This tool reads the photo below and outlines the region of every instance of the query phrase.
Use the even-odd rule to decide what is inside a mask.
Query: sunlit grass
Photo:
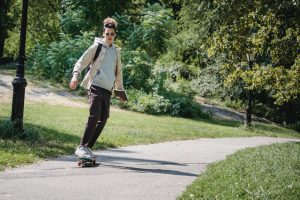
[[[226,121],[202,120],[196,120],[164,116],[155,116],[125,111],[118,109],[112,109],[108,122],[99,140],[95,145],[95,149],[111,147],[115,147],[138,144],[145,144],[176,140],[181,140],[201,138],[233,137],[256,136],[291,137],[300,137],[297,132],[273,125],[256,123],[252,129],[248,129],[238,122]],[[31,163],[39,159],[73,153],[76,146],[78,145],[83,132],[88,115],[88,109],[63,106],[56,106],[44,104],[40,104],[26,103],[24,111],[24,127],[27,134],[26,140],[21,140],[16,137],[10,137],[0,140],[0,168],[15,166],[22,164]],[[11,103],[0,103],[0,134],[1,138],[5,138],[9,131],[11,107]]]
[[[300,199],[300,143],[287,143],[285,144],[276,144],[255,148],[249,148],[238,152],[229,156],[225,160],[209,165],[206,171],[192,184],[186,190],[178,199],[182,200],[207,199],[218,199],[222,200],[243,199],[280,199],[291,200]]]

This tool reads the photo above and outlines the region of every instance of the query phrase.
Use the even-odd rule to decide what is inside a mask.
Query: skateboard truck
[[[78,160],[79,158],[77,165],[80,167],[95,167],[99,165],[100,164],[97,164],[95,159],[92,159],[79,157]]]

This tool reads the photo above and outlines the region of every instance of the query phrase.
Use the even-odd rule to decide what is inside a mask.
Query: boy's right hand
[[[76,88],[78,84],[78,80],[72,80],[69,85],[70,88],[72,89],[76,89]]]

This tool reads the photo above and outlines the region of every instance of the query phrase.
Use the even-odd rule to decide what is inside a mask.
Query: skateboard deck
[[[95,159],[92,159],[80,157],[79,156],[77,165],[80,167],[95,167],[99,166],[98,162],[97,164]]]

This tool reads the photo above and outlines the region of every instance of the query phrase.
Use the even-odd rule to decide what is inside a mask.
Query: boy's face
[[[104,32],[103,33],[104,40],[107,44],[112,45],[113,42],[116,35],[115,29],[111,28],[105,28]]]

